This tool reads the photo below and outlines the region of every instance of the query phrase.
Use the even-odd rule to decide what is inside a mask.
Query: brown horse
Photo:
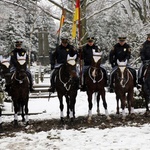
[[[25,120],[27,126],[29,122],[28,115],[28,108],[29,92],[29,81],[28,77],[26,73],[26,54],[23,56],[21,56],[17,55],[17,60],[18,60],[16,68],[16,70],[12,76],[11,93],[11,95],[13,103],[15,115],[14,116],[14,125],[17,126],[18,126],[18,114],[20,111],[21,108],[22,114],[21,112],[22,118],[23,123]],[[25,119],[24,115],[25,116],[26,114],[26,119]],[[25,115],[24,113],[25,110]]]
[[[92,117],[92,108],[93,106],[92,101],[92,97],[93,93],[97,93],[97,98],[96,96],[97,102],[97,113],[99,114],[100,110],[99,112],[99,108],[100,94],[103,101],[103,105],[105,110],[105,114],[106,114],[108,120],[110,120],[110,118],[108,114],[107,105],[105,95],[105,87],[104,89],[105,85],[106,81],[105,81],[106,79],[104,77],[104,72],[103,74],[101,67],[100,69],[101,59],[101,53],[96,52],[98,53],[93,53],[92,65],[89,68],[86,74],[85,75],[85,80],[87,88],[87,93],[89,106],[88,115],[88,121],[90,124]]]
[[[125,119],[125,113],[126,99],[127,101],[128,106],[129,114],[134,114],[134,104],[133,93],[134,85],[134,81],[133,77],[131,73],[127,67],[127,60],[124,62],[119,62],[119,60],[117,60],[118,66],[117,70],[115,71],[114,78],[115,82],[114,80],[114,87],[116,95],[117,105],[117,112],[115,113],[119,114],[119,100],[121,101],[122,115],[122,119]]]
[[[56,77],[56,89],[57,93],[60,103],[60,112],[61,110],[60,117],[62,122],[64,121],[64,117],[63,110],[64,107],[63,102],[63,96],[65,96],[67,105],[67,117],[70,118],[71,122],[72,122],[75,117],[75,106],[77,93],[79,81],[76,70],[76,63],[75,58],[76,60],[76,55],[73,56],[75,57],[71,57],[68,55],[67,59],[67,63],[61,66]]]
[[[144,81],[142,87],[143,94],[145,101],[146,111],[145,115],[148,116],[149,116],[149,112],[150,114],[149,109],[148,103],[149,105],[150,101],[150,61],[148,61],[150,60],[146,61],[144,67],[145,69],[143,70],[145,70],[143,75],[144,79]]]

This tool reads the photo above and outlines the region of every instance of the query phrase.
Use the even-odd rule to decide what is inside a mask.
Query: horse
[[[146,61],[144,66],[145,70],[143,74],[143,81],[144,81],[142,85],[142,89],[144,100],[145,98],[145,103],[146,111],[145,116],[149,116],[149,106],[148,105],[150,101],[150,61],[148,61],[150,60]]]
[[[134,88],[134,79],[132,74],[128,68],[127,65],[127,60],[120,62],[118,59],[117,61],[118,67],[115,72],[114,75],[114,88],[116,96],[117,106],[116,110],[117,108],[116,114],[119,114],[119,99],[121,102],[122,114],[122,118],[124,121],[126,117],[125,112],[126,101],[127,99],[127,103],[129,114],[131,114],[133,117],[134,111],[134,101],[133,96],[134,90],[133,92]]]
[[[70,120],[72,123],[75,117],[75,107],[76,99],[78,88],[79,81],[78,76],[76,70],[76,59],[77,55],[74,55],[72,58],[68,53],[67,58],[67,62],[60,67],[57,75],[56,76],[55,87],[56,85],[56,90],[60,104],[60,116],[61,122],[64,122],[64,115],[63,111],[64,107],[63,102],[63,95],[66,99],[67,107],[67,118],[70,118]]]
[[[3,104],[5,99],[8,99],[7,95],[5,91],[6,84],[10,81],[10,75],[9,70],[10,72],[9,68],[10,62],[9,64],[10,58],[11,57],[4,58],[2,55],[0,58],[0,132],[4,131],[3,130],[2,123],[2,116],[1,118],[2,114],[2,110]]]
[[[26,123],[27,126],[29,124],[28,113],[28,109],[29,91],[29,81],[28,77],[26,73],[26,64],[27,66],[26,59],[26,54],[23,55],[25,56],[19,56],[17,52],[17,60],[16,69],[13,74],[11,78],[11,97],[13,102],[14,110],[14,125],[15,127],[18,126],[18,112],[19,114],[21,108],[22,114],[21,112],[22,120],[22,121]],[[25,111],[25,115],[24,113]]]
[[[88,104],[89,108],[88,113],[88,123],[90,123],[92,119],[92,108],[93,106],[92,101],[92,97],[93,93],[97,93],[96,100],[97,98],[97,110],[98,116],[100,113],[99,106],[100,96],[100,94],[103,101],[103,106],[105,110],[105,114],[108,120],[112,119],[110,118],[108,113],[106,100],[105,95],[105,85],[107,81],[106,80],[104,76],[104,72],[103,74],[102,70],[100,66],[101,62],[101,57],[102,53],[100,52],[93,52],[92,64],[91,65],[88,69],[86,74],[85,75],[85,79],[87,90],[86,92],[88,97]]]

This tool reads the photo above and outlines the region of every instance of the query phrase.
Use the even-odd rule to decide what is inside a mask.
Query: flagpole
[[[84,85],[83,84],[82,82],[83,82],[82,70],[82,66],[81,53],[82,49],[81,51],[81,11],[80,4],[80,0],[79,1],[79,15],[78,26],[78,30],[79,36],[78,34],[79,39],[78,37],[79,41],[79,58],[80,72],[80,86]]]

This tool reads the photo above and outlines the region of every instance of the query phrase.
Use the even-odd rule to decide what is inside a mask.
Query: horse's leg
[[[72,123],[73,121],[73,116],[74,104],[74,97],[71,96],[70,99],[69,112],[69,116]]]
[[[98,93],[96,98],[97,100],[97,115],[100,115],[99,103],[100,99],[100,94]]]
[[[26,124],[26,125],[30,125],[29,124],[28,111],[29,111],[28,106],[28,99],[27,97],[25,104],[25,114],[26,120],[25,118]]]
[[[92,105],[93,107],[92,100],[92,95],[93,93],[88,91],[87,93],[88,97],[89,108],[88,113],[88,123],[91,123],[92,115]]]
[[[130,90],[127,95],[128,107],[129,114],[134,114],[134,103],[133,94],[133,90]]]
[[[67,110],[67,118],[69,118],[69,109],[70,105],[69,107],[70,103],[69,105],[69,99],[70,99],[67,94],[65,97],[66,98]]]
[[[121,102],[122,114],[122,118],[124,121],[126,116],[125,113],[125,95],[124,93],[121,97]]]
[[[60,114],[61,122],[65,121],[64,120],[64,115],[63,111],[64,107],[63,102],[63,96],[59,94],[58,93],[58,97],[60,102]]]
[[[117,114],[119,115],[119,98],[117,94],[116,95],[116,100],[117,104],[116,113]]]
[[[14,113],[15,111],[14,118],[14,125],[15,127],[18,126],[18,115],[19,107],[16,101],[16,100],[12,103],[14,103]]]
[[[2,107],[1,109],[2,106],[0,104],[0,132],[4,131],[3,130],[2,125],[2,116],[1,118],[2,112]]]
[[[103,100],[103,106],[105,110],[105,114],[107,118],[107,120],[108,120],[112,119],[110,118],[108,113],[106,100],[105,96],[105,92],[104,88],[101,92],[102,102]]]
[[[24,102],[21,102],[21,110],[22,114],[21,112],[22,119],[22,122],[25,122],[24,111]]]

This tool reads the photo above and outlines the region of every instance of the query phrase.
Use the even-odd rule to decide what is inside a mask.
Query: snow
[[[79,130],[71,129],[67,129],[65,128],[61,130],[55,129],[50,130],[46,132],[43,131],[38,133],[26,133],[22,131],[14,133],[15,137],[5,137],[3,132],[3,137],[0,138],[0,150],[17,150],[15,149],[22,150],[71,150],[69,149],[76,150],[117,150],[150,150],[150,145],[148,144],[150,140],[149,132],[150,130],[150,124],[145,124],[139,127],[120,127],[103,129],[95,128],[88,128]],[[56,118],[60,118],[59,101],[57,97],[53,97],[49,100],[46,98],[29,99],[29,112],[32,113],[39,112],[43,112],[42,114],[34,115],[30,115],[28,119],[39,120],[49,119]],[[76,117],[81,116],[87,116],[88,112],[88,107],[87,96],[85,92],[78,91],[76,106]],[[116,105],[115,94],[106,92],[106,99],[107,101],[109,114],[116,114]],[[11,103],[5,103],[4,104],[6,109],[4,113],[12,113],[12,108]],[[9,116],[3,116],[2,118],[3,122],[11,122],[13,119],[13,115]],[[93,99],[93,108],[92,113],[96,115],[96,103]],[[100,108],[101,114],[105,113],[101,100],[100,104]],[[139,112],[144,113],[145,109],[135,109],[135,112]],[[47,84],[49,83],[48,79],[45,79],[43,84]],[[65,99],[64,104],[65,107],[64,114],[66,111]],[[127,108],[125,113],[128,113]],[[20,121],[22,116],[19,116]],[[57,94],[54,92],[53,96]]]

